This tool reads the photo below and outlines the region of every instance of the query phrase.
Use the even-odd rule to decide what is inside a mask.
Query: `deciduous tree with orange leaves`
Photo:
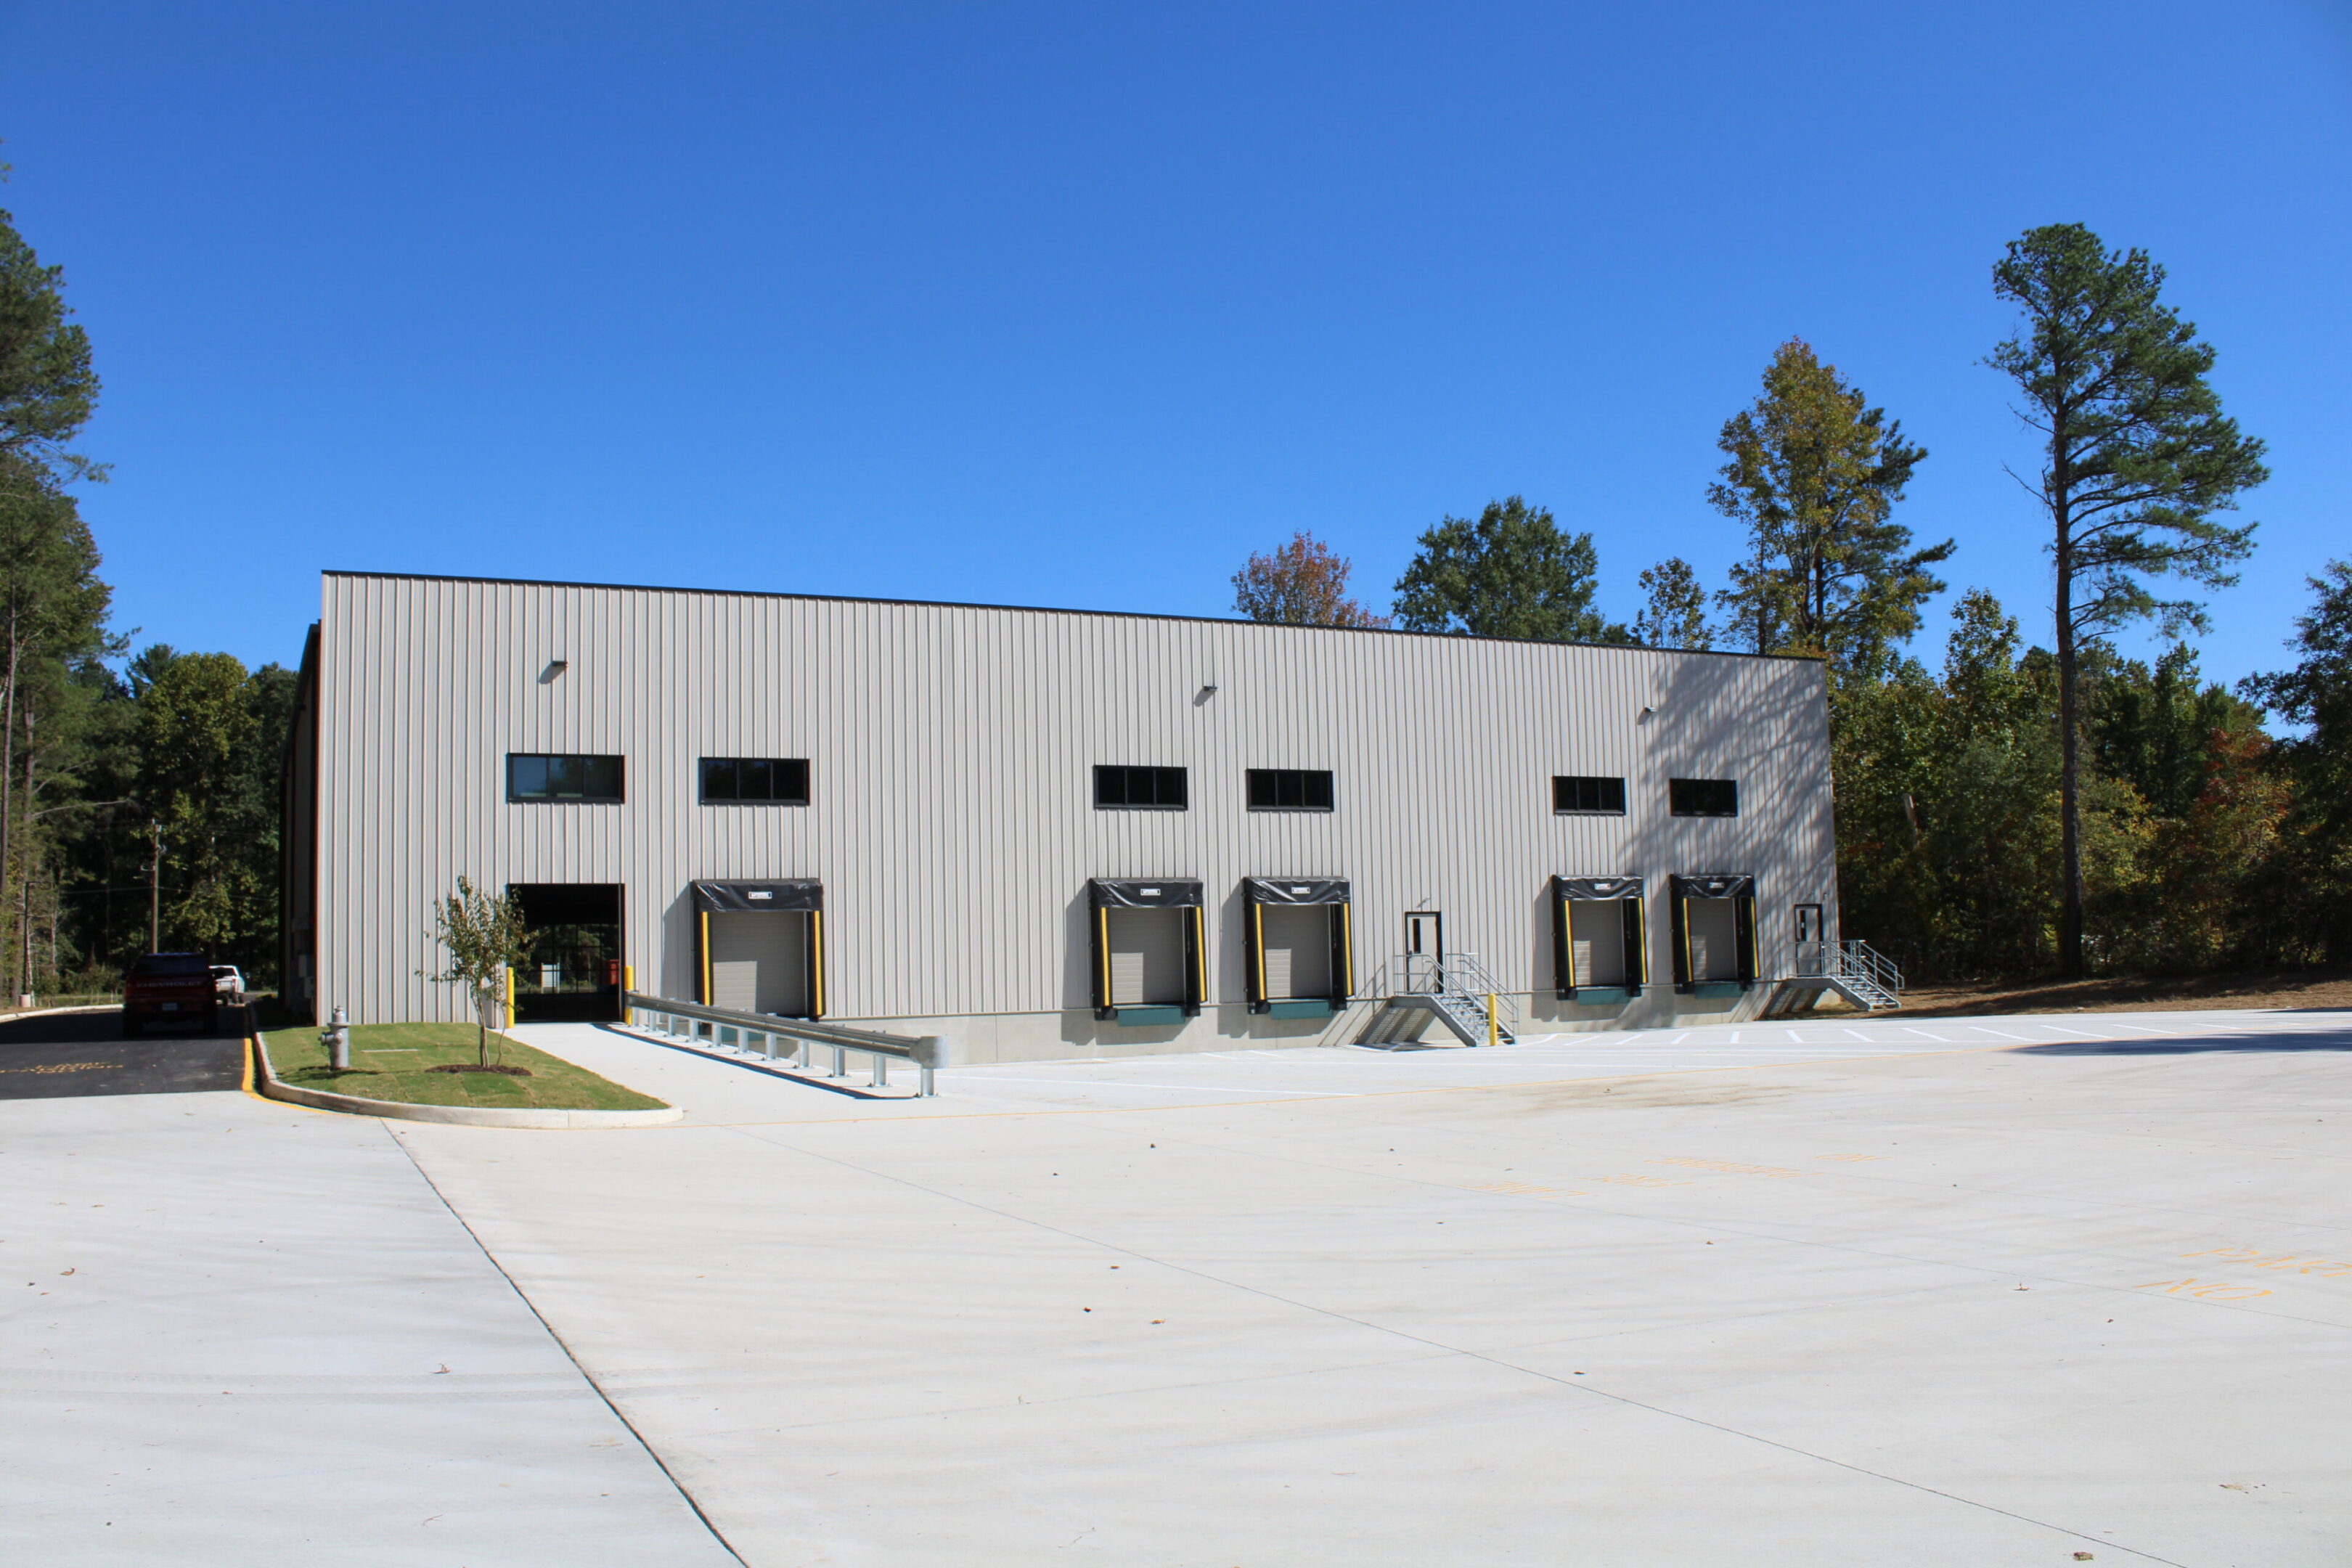
[[[1244,567],[1233,576],[1236,611],[1260,623],[1349,627],[1386,627],[1389,618],[1375,615],[1346,592],[1353,563],[1303,530],[1270,554],[1253,553]]]

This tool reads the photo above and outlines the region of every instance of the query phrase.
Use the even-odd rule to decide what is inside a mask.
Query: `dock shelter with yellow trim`
[[[1552,881],[1552,931],[1557,998],[1587,1005],[1627,1002],[1641,995],[1650,978],[1643,879],[1637,877],[1553,877]]]
[[[1207,992],[1206,948],[1201,881],[1182,879],[1094,879],[1089,884],[1096,1018],[1128,1025],[1178,1024],[1199,1014]]]
[[[1354,991],[1351,913],[1348,880],[1330,878],[1246,878],[1242,888],[1247,919],[1246,980],[1251,1012],[1280,1018],[1328,1017],[1349,1005]]]
[[[1755,878],[1747,874],[1675,875],[1671,879],[1675,975],[1676,991],[1702,997],[1737,995],[1752,988],[1759,975]]]
[[[690,885],[696,920],[698,1001],[704,1005],[742,1012],[814,1019],[824,1016],[824,904],[822,883],[810,879],[697,880]]]

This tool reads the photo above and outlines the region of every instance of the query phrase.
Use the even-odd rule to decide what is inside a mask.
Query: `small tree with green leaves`
[[[1633,640],[1647,647],[1701,651],[1711,649],[1713,633],[1706,617],[1707,595],[1690,563],[1678,556],[1641,571],[1637,581],[1644,602],[1632,625]]]
[[[436,931],[427,934],[446,949],[449,956],[445,972],[434,973],[420,970],[418,973],[433,981],[463,986],[472,1000],[478,1022],[478,1063],[489,1067],[488,1017],[491,1006],[501,999],[497,992],[503,973],[526,959],[532,941],[519,899],[511,892],[498,897],[474,888],[467,878],[459,876],[455,895],[440,900],[435,909]]]

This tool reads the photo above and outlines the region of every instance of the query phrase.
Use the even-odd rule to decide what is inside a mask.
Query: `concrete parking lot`
[[[331,1119],[220,1093],[0,1104],[12,1285],[32,1280],[8,1321],[0,1542],[21,1563],[745,1562],[755,1564],[1717,1564],[2341,1563],[2352,1521],[2352,1217],[2346,1213],[2352,1016],[2174,1013],[1907,1024],[1890,1019],[1535,1040],[1497,1052],[1293,1051],[950,1070],[930,1101],[859,1099],[582,1025],[529,1030],[533,1042],[688,1108],[687,1123],[632,1132],[517,1132]]]

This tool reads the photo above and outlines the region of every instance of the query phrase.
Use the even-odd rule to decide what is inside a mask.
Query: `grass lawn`
[[[351,1071],[331,1071],[315,1027],[273,1030],[264,1036],[276,1074],[285,1082],[307,1088],[407,1103],[529,1109],[616,1110],[662,1109],[665,1104],[495,1032],[490,1038],[493,1062],[530,1068],[529,1079],[488,1073],[435,1073],[426,1069],[444,1063],[472,1063],[478,1059],[475,1026],[453,1022],[352,1026],[351,1029]]]

